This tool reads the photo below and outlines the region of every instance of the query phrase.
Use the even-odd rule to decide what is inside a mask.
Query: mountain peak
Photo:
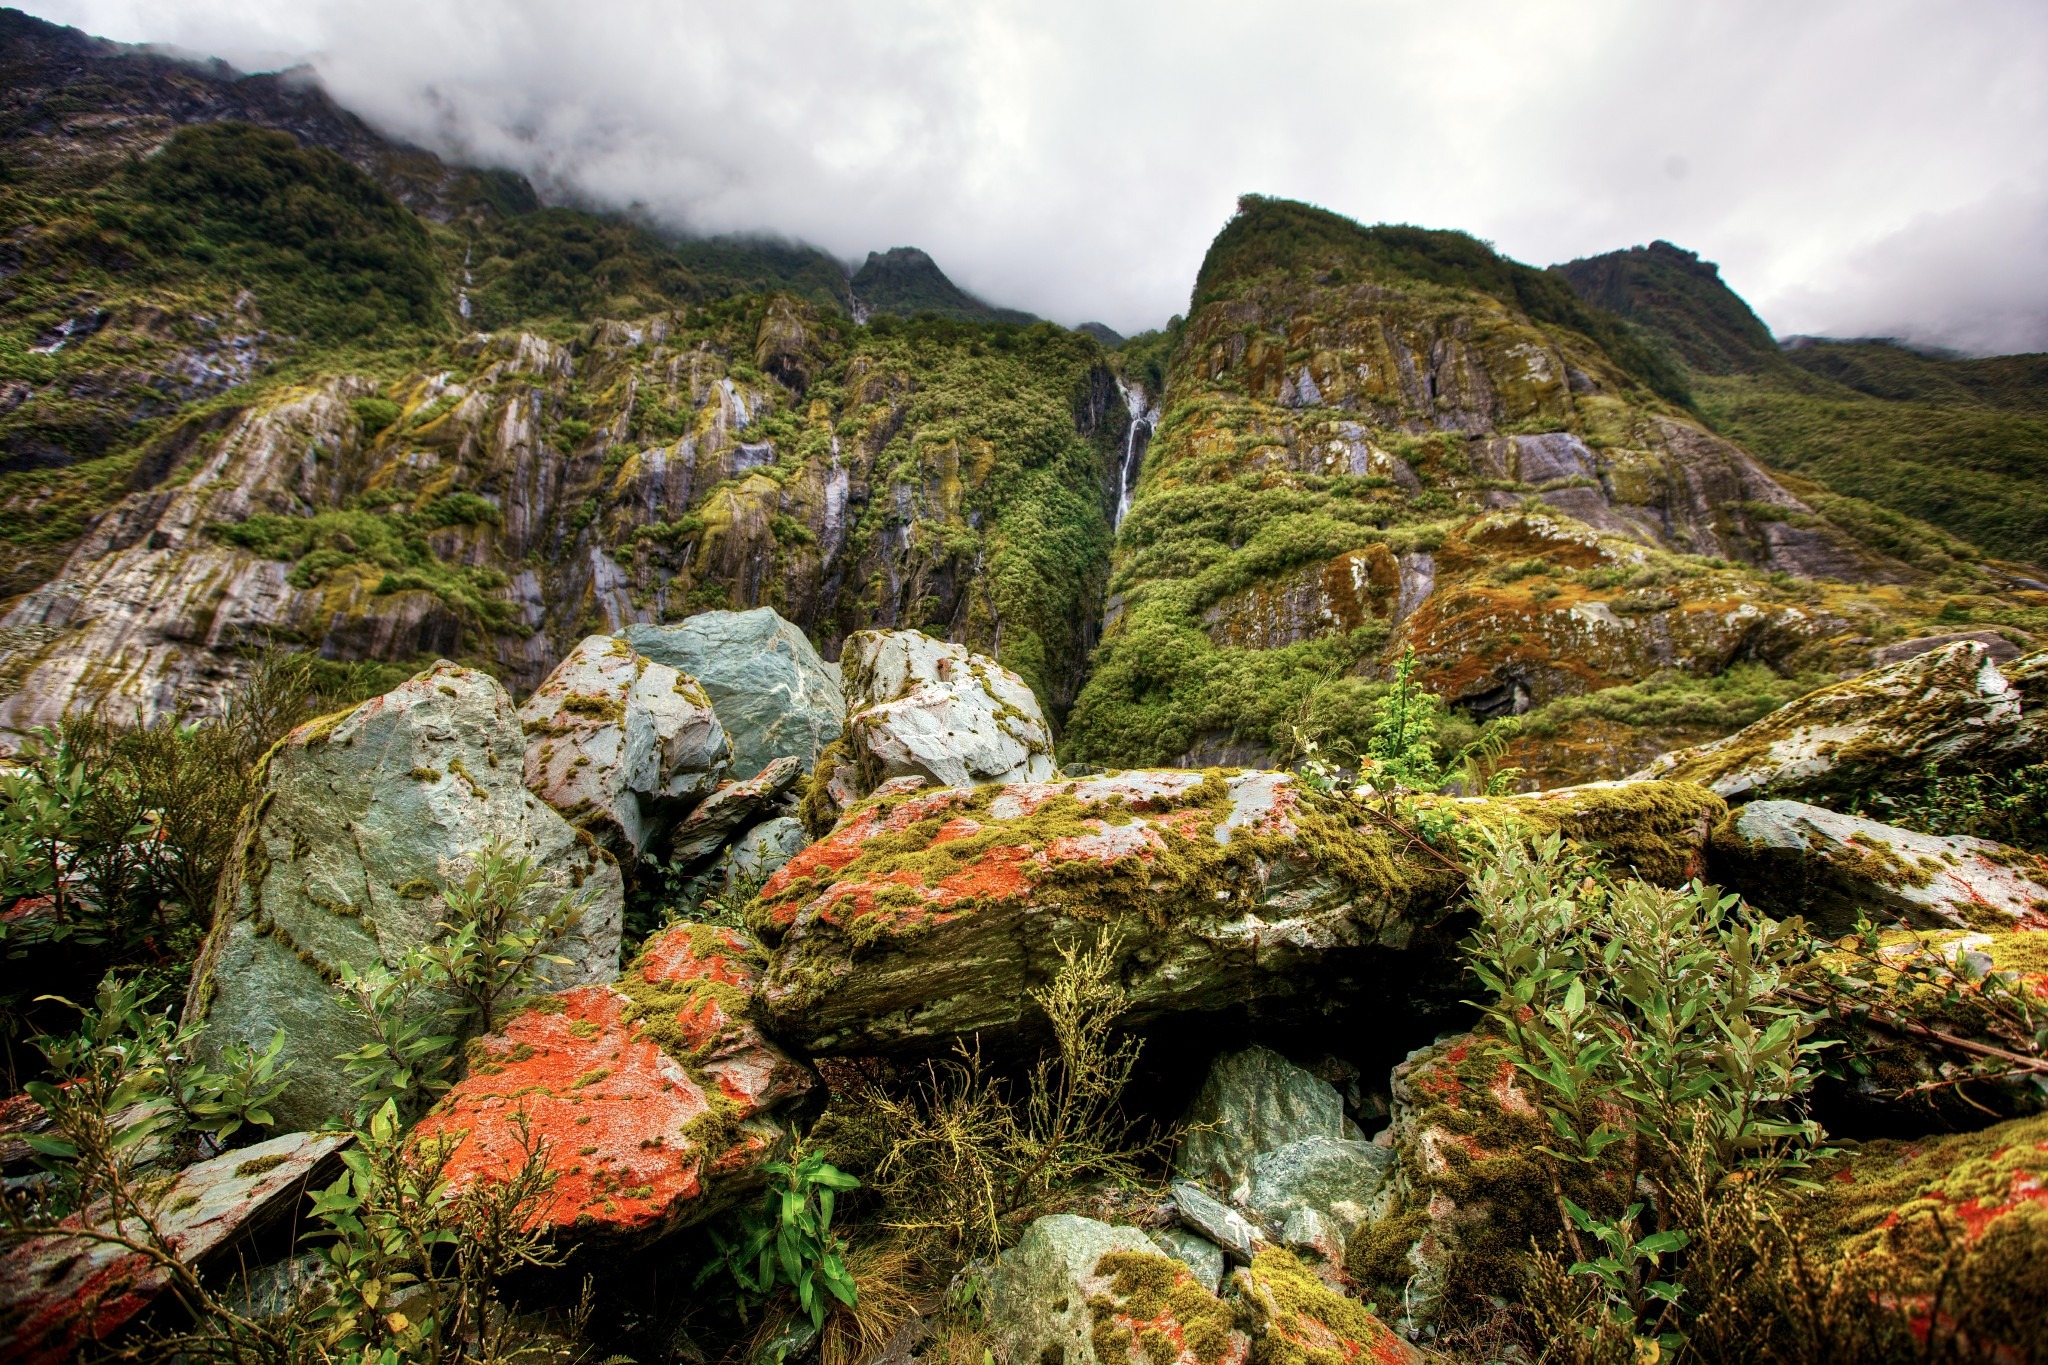
[[[871,251],[863,265],[851,276],[850,285],[857,307],[867,313],[909,317],[928,314],[960,321],[1027,323],[1038,321],[1034,315],[1017,310],[992,306],[959,288],[948,278],[929,254],[916,247],[900,246],[884,251]]]
[[[1748,373],[1770,368],[1778,362],[1778,348],[1768,328],[1720,276],[1717,265],[1665,240],[1578,260],[1554,268],[1583,300],[1631,321],[1663,339],[1694,369],[1711,374]]]

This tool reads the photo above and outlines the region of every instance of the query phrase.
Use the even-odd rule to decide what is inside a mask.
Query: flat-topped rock
[[[1064,781],[905,791],[912,778],[884,789],[774,874],[748,915],[774,952],[760,1001],[777,1033],[818,1053],[939,1047],[952,1038],[1034,1019],[1028,987],[1053,975],[1062,948],[1114,931],[1132,1021],[1217,1009],[1255,999],[1324,999],[1368,964],[1383,983],[1386,952],[1403,950],[1458,897],[1463,877],[1448,859],[1377,822],[1360,803],[1324,798],[1311,803],[1291,775],[1273,772],[1150,770]],[[1682,783],[1603,786],[1503,799],[1430,798],[1464,821],[1507,819],[1596,841],[1653,880],[1677,881],[1701,871],[1707,827],[1725,811],[1718,797]]]

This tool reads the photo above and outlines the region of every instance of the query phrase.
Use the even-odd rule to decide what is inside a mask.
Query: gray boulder
[[[722,785],[678,823],[670,838],[671,861],[680,868],[690,868],[715,856],[730,840],[777,806],[802,774],[797,758],[783,757],[775,759],[755,778]]]
[[[1269,1241],[1263,1232],[1252,1224],[1243,1214],[1218,1200],[1198,1186],[1188,1182],[1179,1182],[1172,1188],[1175,1213],[1185,1227],[1217,1246],[1228,1257],[1240,1263],[1250,1264],[1257,1251]]]
[[[747,830],[729,849],[726,860],[726,873],[728,889],[745,882],[763,882],[810,843],[801,823],[796,817],[783,816],[769,819]]]
[[[1333,1086],[1262,1045],[1218,1057],[1182,1122],[1186,1133],[1174,1159],[1174,1173],[1182,1179],[1204,1182],[1242,1204],[1250,1196],[1258,1158],[1307,1139],[1321,1138],[1336,1142],[1357,1135],[1344,1116],[1341,1097]]]
[[[921,776],[939,786],[954,787],[993,782],[1046,781],[1056,776],[1051,735],[1034,694],[1018,675],[960,645],[940,641],[914,630],[862,631],[848,637],[842,652],[848,708],[849,743],[865,790],[897,777]]]
[[[1774,916],[1802,915],[1833,935],[1848,931],[1863,913],[1879,920],[1901,919],[1920,927],[1989,930],[2048,928],[2048,860],[1990,841],[1964,836],[1932,836],[1798,802],[1766,799],[1739,807],[1715,830],[1710,846],[1710,865],[1715,878]]]
[[[1161,1252],[1187,1267],[1197,1283],[1211,1293],[1219,1293],[1228,1264],[1224,1250],[1210,1239],[1184,1227],[1175,1226],[1149,1230],[1148,1235]]]
[[[732,773],[742,779],[755,777],[775,758],[794,757],[805,772],[815,767],[819,753],[842,732],[845,705],[836,669],[821,658],[802,630],[767,607],[746,611],[707,611],[674,625],[630,625],[619,634],[642,655],[692,676],[708,695],[732,743]]]
[[[211,1061],[233,1042],[261,1048],[281,1026],[291,1075],[273,1110],[282,1128],[312,1128],[350,1111],[356,1097],[335,1058],[367,1040],[337,986],[343,967],[396,966],[411,948],[432,940],[451,915],[443,890],[469,873],[472,856],[494,843],[534,860],[544,873],[527,907],[536,913],[568,894],[581,899],[580,915],[541,984],[556,988],[613,980],[618,973],[623,895],[617,862],[527,789],[523,779],[525,754],[517,713],[504,689],[488,675],[443,661],[385,695],[297,728],[266,756],[216,900],[213,928],[197,962],[185,1018],[204,1021],[200,1053]],[[421,1016],[437,1015],[446,1002],[426,999]]]
[[[987,1326],[992,1336],[1007,1349],[1007,1360],[1045,1365],[1130,1365],[1127,1361],[1098,1361],[1094,1345],[1096,1326],[1095,1300],[1110,1298],[1113,1276],[1096,1272],[1102,1258],[1113,1253],[1135,1253],[1164,1260],[1155,1244],[1138,1228],[1109,1225],[1077,1215],[1050,1215],[1034,1221],[1017,1244],[999,1258],[989,1278]]]
[[[730,762],[730,745],[708,697],[694,681],[667,665],[651,662],[617,637],[593,636],[581,642],[518,709],[526,738],[525,782],[549,805],[618,854],[631,857],[643,852],[664,815],[690,804],[716,786]]]
[[[1291,1231],[1305,1215],[1333,1230],[1338,1246],[1370,1215],[1372,1202],[1393,1159],[1393,1148],[1363,1140],[1313,1136],[1258,1155],[1253,1162],[1246,1207],[1267,1224]],[[1296,1233],[1283,1230],[1283,1240],[1296,1245]]]

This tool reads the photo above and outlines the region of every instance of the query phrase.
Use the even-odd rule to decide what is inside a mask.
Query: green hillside
[[[2039,565],[2048,558],[2048,355],[1968,359],[1927,354],[1884,340],[1799,340],[1781,350],[1746,303],[1694,254],[1660,242],[1570,263],[1555,269],[1586,301],[1615,312],[1670,348],[1690,370],[1688,383],[1699,411],[1722,433],[1743,444],[1774,467],[1819,481],[1832,490],[1930,523],[1996,556]]]

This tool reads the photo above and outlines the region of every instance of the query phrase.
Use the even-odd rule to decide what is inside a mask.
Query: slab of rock
[[[892,778],[915,775],[941,786],[1047,780],[1055,775],[1052,738],[1034,694],[1018,675],[960,645],[936,640],[915,630],[859,631],[847,638],[841,656],[847,696],[849,747],[866,790]]]
[[[1421,1365],[1422,1354],[1361,1303],[1332,1289],[1290,1252],[1277,1248],[1261,1252],[1251,1266],[1234,1271],[1231,1284],[1253,1323],[1253,1358],[1260,1365],[1309,1365],[1313,1362],[1343,1361],[1346,1365]]]
[[[1228,1257],[1241,1263],[1249,1263],[1256,1251],[1268,1243],[1265,1234],[1241,1213],[1225,1204],[1197,1185],[1183,1181],[1173,1186],[1173,1199],[1176,1216],[1185,1227],[1217,1246]]]
[[[716,787],[730,760],[730,745],[708,697],[692,679],[665,665],[651,662],[617,637],[593,636],[578,644],[518,710],[527,745],[524,770],[527,786],[570,822],[590,832],[617,855],[632,857],[642,853],[663,817],[679,812]]]
[[[768,1114],[810,1088],[810,1074],[762,1037],[746,1014],[758,970],[753,944],[736,930],[683,923],[652,937],[616,984],[583,987],[541,1001],[475,1047],[469,1075],[446,1094],[415,1130],[416,1140],[451,1139],[447,1171],[454,1188],[519,1169],[527,1131],[544,1144],[557,1178],[539,1222],[555,1233],[574,1236],[650,1238],[705,1218],[758,1184],[757,1168],[775,1149],[780,1130]]]
[[[706,611],[675,625],[630,625],[620,635],[640,654],[692,676],[708,695],[732,742],[732,773],[741,778],[755,777],[775,758],[795,757],[802,771],[812,770],[822,749],[841,734],[846,706],[836,671],[821,658],[801,629],[766,607],[747,611]]]
[[[1734,735],[1708,744],[1664,754],[1634,778],[1695,781],[1730,799],[1763,796],[1810,799],[1857,794],[1918,779],[1925,768],[1980,769],[2048,760],[2048,653],[2031,655],[2001,670],[1983,643],[1968,639],[1818,690],[1790,703]]]
[[[1011,1029],[1039,1018],[1028,989],[1057,971],[1061,949],[1111,930],[1122,936],[1117,969],[1130,998],[1132,1022],[1234,1006],[1250,1000],[1329,1000],[1332,992],[1385,982],[1386,953],[1414,945],[1419,928],[1437,923],[1462,890],[1460,874],[1341,800],[1313,810],[1288,773],[1154,770],[1064,781],[879,794],[770,878],[750,914],[753,927],[775,950],[760,1001],[775,1032],[816,1053],[930,1049],[979,1030]],[[1439,800],[1462,821],[1507,819],[1601,843],[1648,878],[1674,883],[1703,870],[1706,831],[1726,810],[1718,797],[1686,784],[1656,783],[1571,789],[1522,798]]]
[[[171,1284],[171,1272],[148,1259],[107,1242],[54,1232],[11,1243],[0,1258],[0,1358],[23,1365],[55,1365],[76,1359],[90,1344],[107,1342],[152,1304]],[[310,1182],[328,1177],[329,1162],[351,1139],[347,1133],[290,1133],[201,1162],[182,1170],[155,1203],[154,1221],[172,1252],[187,1265],[202,1268],[213,1253],[289,1214]],[[123,1230],[131,1236],[142,1235],[140,1225]]]
[[[1847,932],[1863,914],[1879,922],[1902,920],[1919,928],[2048,929],[2048,859],[1982,839],[1928,835],[1794,801],[1759,800],[1738,808],[1716,829],[1709,852],[1713,877],[1774,916],[1802,915],[1832,935]]]
[[[527,906],[536,915],[570,894],[582,898],[581,914],[540,981],[545,989],[613,979],[617,972],[624,901],[617,863],[526,788],[525,745],[510,697],[491,676],[443,661],[385,695],[297,728],[265,757],[216,901],[214,923],[195,970],[184,1017],[204,1021],[200,1054],[214,1062],[231,1043],[262,1049],[279,1027],[285,1031],[286,1088],[271,1108],[282,1126],[313,1128],[352,1110],[356,1095],[335,1059],[367,1040],[336,987],[341,966],[395,965],[451,917],[442,889],[468,875],[473,855],[495,842],[534,861],[544,873]],[[447,1000],[422,999],[421,1019],[436,1025]]]
[[[701,864],[717,854],[729,841],[777,808],[783,797],[793,788],[802,771],[797,758],[783,757],[772,760],[757,776],[744,781],[727,783],[717,788],[675,826],[668,845],[672,864],[684,869]]]
[[[1174,1172],[1183,1179],[1202,1181],[1240,1201],[1250,1192],[1254,1166],[1260,1156],[1313,1136],[1337,1141],[1357,1134],[1344,1115],[1341,1096],[1332,1085],[1262,1045],[1218,1056],[1181,1124],[1185,1134],[1175,1155]]]
[[[989,1278],[987,1329],[1006,1349],[1008,1360],[1071,1365],[1244,1365],[1250,1341],[1234,1328],[1230,1308],[1200,1284],[1188,1266],[1162,1254],[1143,1231],[1070,1215],[1053,1215],[1035,1220],[1015,1246],[999,1258]],[[1107,1360],[1098,1354],[1098,1346],[1113,1350]]]

